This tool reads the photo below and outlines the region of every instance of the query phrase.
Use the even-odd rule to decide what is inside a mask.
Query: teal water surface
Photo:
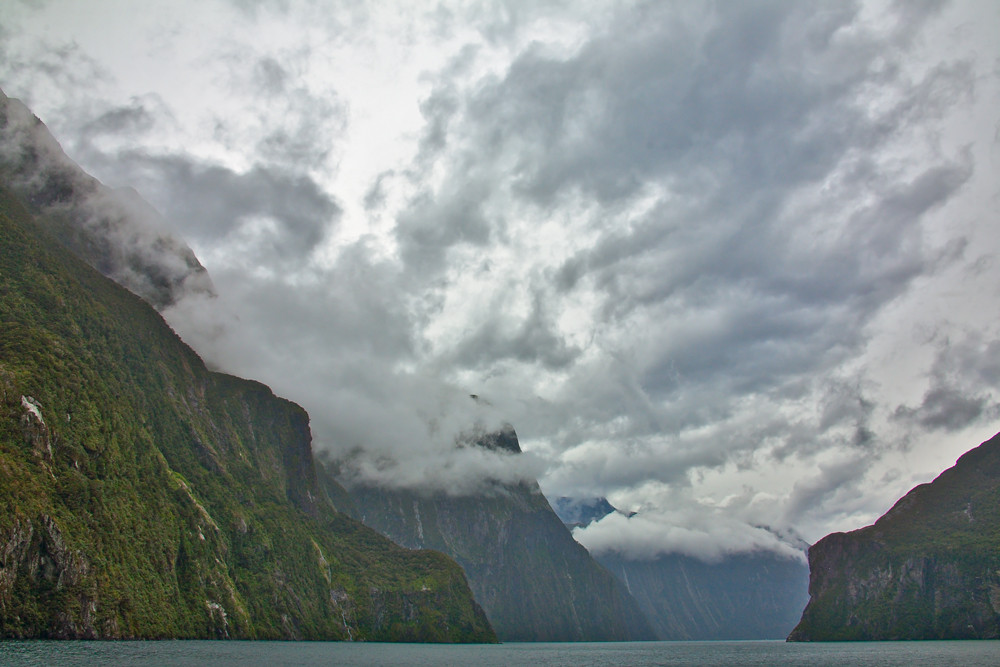
[[[787,643],[780,641],[592,643],[510,643],[498,645],[453,645],[299,642],[189,641],[133,641],[111,642],[75,641],[0,641],[0,663],[6,667],[64,665],[137,665],[195,666],[212,665],[241,667],[268,666],[398,665],[420,667],[439,665],[470,665],[474,667],[498,667],[512,665],[536,665],[541,667],[630,665],[637,667],[666,665],[743,666],[799,665],[820,666],[856,665],[886,667],[896,666],[917,667],[930,666],[994,667],[1000,664],[1000,641],[879,642],[851,643]]]

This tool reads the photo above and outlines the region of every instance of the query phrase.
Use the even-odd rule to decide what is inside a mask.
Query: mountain
[[[568,529],[572,530],[577,527],[584,527],[597,520],[618,510],[609,503],[606,498],[580,499],[565,497],[557,497],[552,503],[553,510]]]
[[[658,638],[664,640],[711,640],[782,639],[794,627],[807,600],[808,571],[804,563],[797,559],[766,552],[728,555],[718,562],[705,562],[696,558],[676,554],[662,555],[650,560],[630,559],[616,553],[601,554],[595,558],[624,583],[650,621]]]
[[[333,509],[312,452],[308,416],[298,405],[276,397],[262,384],[208,371],[200,358],[182,342],[148,303],[93,270],[50,234],[77,218],[75,180],[68,198],[55,197],[42,204],[23,201],[24,187],[8,188],[8,171],[0,185],[0,508],[0,637],[337,639],[425,641],[495,641],[495,636],[457,564],[438,552],[406,550]],[[57,221],[43,217],[50,209],[61,216]]]
[[[808,569],[800,560],[767,552],[728,555],[717,562],[706,562],[686,555],[666,554],[651,558],[631,558],[622,553],[608,552],[595,555],[596,560],[623,583],[639,605],[660,640],[723,640],[784,638],[797,621],[807,601]],[[580,499],[560,497],[552,505],[568,528],[584,527],[614,512],[630,517],[637,513],[623,513],[603,498]]]
[[[634,600],[623,587],[578,544],[552,510],[536,482],[498,486],[477,496],[452,496],[442,492],[431,493],[360,486],[350,488],[351,504],[346,507],[365,523],[406,547],[438,549],[456,560],[464,570],[477,600],[482,606],[502,641],[604,641],[652,639],[654,633]],[[521,452],[514,428],[484,437],[477,445]]]
[[[852,532],[830,534],[809,549],[810,599],[799,623],[789,637],[789,641],[888,640],[1000,638],[1000,433],[967,453],[932,482],[915,487],[872,525]]]
[[[110,189],[88,174],[67,156],[43,123],[19,100],[9,98],[0,90],[0,179],[56,238],[92,266],[160,309],[171,305],[186,293],[214,294],[214,289],[207,272],[187,245],[168,231],[169,224],[132,188]]]

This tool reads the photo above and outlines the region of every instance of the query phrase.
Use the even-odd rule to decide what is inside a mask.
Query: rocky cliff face
[[[665,555],[649,560],[630,560],[618,554],[597,555],[597,560],[624,583],[650,621],[660,640],[727,640],[784,638],[795,625],[807,600],[808,572],[804,562],[767,553],[731,555],[718,562],[707,563],[694,558],[675,554]]]
[[[825,537],[809,550],[810,599],[799,624],[788,638],[794,641],[931,639],[1000,638],[1000,434],[962,456],[957,463],[932,482],[914,488],[872,526],[847,533],[836,533]]]
[[[418,492],[361,487],[349,489],[357,518],[406,547],[438,549],[455,559],[464,570],[477,600],[482,606],[501,640],[518,641],[605,641],[653,639],[653,631],[628,592],[576,542],[553,511],[535,483],[497,487],[489,495],[454,497],[443,493],[423,494]],[[490,437],[482,445],[520,451],[515,432],[510,429]]]
[[[553,510],[568,529],[572,530],[577,527],[584,527],[618,510],[609,503],[606,498],[599,498],[577,499],[566,497],[557,497],[551,503]]]
[[[437,641],[496,641],[458,566],[441,553],[405,550],[334,509],[318,479],[311,448],[308,416],[299,406],[274,396],[265,385],[208,371],[148,304],[88,267],[46,231],[53,226],[38,223],[23,200],[0,182],[0,509],[0,637],[105,638],[254,638]]]

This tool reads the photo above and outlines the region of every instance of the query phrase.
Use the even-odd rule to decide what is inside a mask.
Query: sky
[[[208,268],[218,296],[192,295],[163,312],[168,322],[215,368],[262,381],[310,411],[316,449],[337,461],[347,480],[464,494],[536,477],[548,496],[604,497],[637,517],[612,516],[574,534],[585,546],[646,557],[673,552],[709,558],[756,549],[789,553],[789,543],[868,525],[911,487],[927,481],[1000,429],[1000,6],[993,2],[437,2],[5,0],[0,23],[0,89],[31,107],[79,165],[111,187],[135,187]],[[462,447],[463,438],[506,422],[515,425],[523,456]]]

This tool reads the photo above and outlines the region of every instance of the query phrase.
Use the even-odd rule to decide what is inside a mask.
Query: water
[[[656,666],[695,665],[708,667],[725,665],[754,666],[789,665],[829,666],[856,665],[884,667],[935,667],[951,665],[969,667],[1000,666],[1000,641],[879,642],[861,643],[787,643],[779,641],[592,643],[508,643],[500,645],[453,645],[299,642],[185,641],[112,642],[58,641],[7,641],[0,641],[0,665],[14,667],[24,666],[131,665],[197,666],[210,665],[249,667],[313,666],[396,665],[417,667],[471,665],[475,667],[505,667],[509,665],[532,665],[542,667]]]

